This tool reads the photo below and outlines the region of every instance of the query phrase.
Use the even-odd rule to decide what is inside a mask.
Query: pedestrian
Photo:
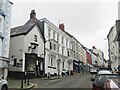
[[[63,72],[65,73],[65,76],[67,76],[67,71]]]
[[[50,79],[50,75],[51,76],[49,71],[47,74],[48,79]]]
[[[61,72],[62,77],[65,75],[63,74],[65,73]]]
[[[67,70],[67,74],[69,77],[69,70]]]

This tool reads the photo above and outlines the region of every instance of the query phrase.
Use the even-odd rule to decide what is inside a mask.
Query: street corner
[[[31,83],[28,85],[24,85],[23,88],[19,87],[17,87],[15,88],[16,87],[10,88],[8,89],[11,90],[27,90],[31,89],[37,85],[35,84]]]
[[[28,85],[24,85],[23,88],[19,88],[16,90],[28,90],[33,88],[37,85],[32,83],[31,83]]]
[[[40,87],[44,86],[57,82],[61,80],[62,79],[50,79],[48,82],[41,85],[40,86]],[[37,86],[36,84],[35,89]]]

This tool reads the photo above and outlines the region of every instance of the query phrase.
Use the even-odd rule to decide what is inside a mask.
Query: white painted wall
[[[4,19],[3,16],[0,15],[0,36],[2,36],[3,32],[3,23]],[[2,56],[2,38],[0,38],[0,56]]]
[[[38,46],[38,50],[36,54],[38,54],[39,57],[43,57],[44,55],[43,56],[44,52],[44,44],[40,33],[37,26],[36,26],[26,35],[21,35],[13,37],[11,37],[10,42],[10,58],[13,54],[17,59],[18,64],[20,61],[18,60],[23,59],[23,64],[26,64],[24,63],[25,59],[23,58],[25,58],[24,54],[27,53],[28,53],[28,45],[29,47],[31,42],[34,43],[32,42],[40,44]],[[37,35],[37,42],[34,41],[34,35]],[[24,71],[24,67],[20,70]]]
[[[60,74],[61,74],[63,68],[62,67],[62,63],[64,60],[64,69],[69,70],[67,69],[73,70],[73,61],[71,61],[71,63],[68,67],[68,63],[69,59],[73,59],[73,57],[67,58],[68,57],[67,52],[68,47],[70,50],[71,48],[69,45],[70,45],[69,43],[71,42],[71,38],[62,31],[57,27],[50,22],[48,20],[44,19],[45,23],[44,22],[44,27],[45,35],[44,35],[47,42],[46,42],[45,46],[46,50],[45,63],[45,73],[46,73],[50,72],[51,74],[58,73],[58,65],[57,67],[58,59],[62,60],[59,62],[59,66]],[[55,43],[56,40],[57,42],[57,34],[59,34],[59,42],[55,44],[58,45],[59,45],[59,52],[52,50],[50,50],[50,43],[49,45],[50,41],[48,40],[52,39],[52,41],[50,42]],[[49,64],[49,57],[55,57],[55,66],[52,67],[56,67],[56,69],[48,68]],[[51,35],[49,38],[48,34],[48,31],[49,27],[51,30]],[[53,39],[53,32],[55,32],[55,42]],[[62,55],[62,47],[64,47],[64,55]],[[66,46],[66,39],[68,40],[68,46]],[[62,45],[62,37],[64,37],[64,41]]]
[[[43,56],[44,52],[44,45],[42,37],[40,31],[39,31],[37,26],[35,26],[26,36],[25,34],[24,45],[24,52],[28,53],[28,48],[30,45],[30,43],[35,43],[39,44],[38,47],[37,53],[39,57],[43,57],[44,55]],[[37,35],[37,42],[34,41],[34,35]]]
[[[18,35],[20,36],[11,37],[10,40],[10,56],[9,57],[13,56],[11,55],[15,55],[15,57],[19,58],[17,59],[22,59],[23,55],[22,57],[22,53],[24,52],[24,44],[25,38],[24,40],[24,35]]]
[[[12,62],[12,60],[11,56],[13,56],[14,55],[17,59],[17,63],[20,63],[20,61],[18,60],[23,59],[24,47],[24,35],[20,35],[20,36],[11,37],[10,40],[10,52],[9,56],[10,58],[10,62]],[[14,69],[12,66],[11,64],[9,70],[10,68],[10,72],[12,70],[17,71],[17,69]],[[20,68],[19,71],[23,71],[23,68]],[[24,60],[23,61],[24,63]],[[16,68],[17,68],[17,67],[16,66]]]

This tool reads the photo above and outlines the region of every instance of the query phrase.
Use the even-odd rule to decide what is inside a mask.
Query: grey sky
[[[11,23],[12,27],[22,25],[28,20],[29,20],[29,15],[31,10],[34,9],[36,10],[37,16],[38,19],[45,18],[46,18],[56,25],[57,27],[59,22],[59,21],[65,24],[65,30],[67,31],[75,37],[81,43],[88,48],[92,48],[92,46],[96,46],[97,49],[101,49],[104,53],[105,54],[105,58],[108,59],[108,45],[107,40],[103,40],[105,39],[111,27],[115,24],[115,20],[119,19],[118,18],[117,12],[118,14],[118,0],[59,0],[35,0],[10,0],[14,3],[12,11],[12,19]]]

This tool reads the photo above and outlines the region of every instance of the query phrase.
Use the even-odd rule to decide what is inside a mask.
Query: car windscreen
[[[109,74],[111,75],[107,74],[109,75],[98,75],[95,80],[96,83],[103,83],[108,79],[119,79],[120,77],[120,75],[116,74]]]

